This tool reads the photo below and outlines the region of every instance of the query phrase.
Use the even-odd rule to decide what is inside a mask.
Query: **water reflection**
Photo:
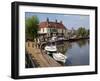
[[[72,44],[69,42],[62,42],[59,44],[57,44],[57,47],[58,51],[62,53],[63,54],[65,54],[68,50],[69,48],[70,50],[72,48]]]
[[[80,48],[88,43],[89,45],[89,40],[81,40],[83,41],[78,41],[76,42]]]
[[[73,42],[65,42],[58,44],[57,43],[57,48],[59,52],[60,52],[68,57],[68,60],[67,58],[65,64],[62,64],[66,66],[80,65],[89,65],[89,40],[85,39],[86,40],[80,40],[76,42],[77,41]]]

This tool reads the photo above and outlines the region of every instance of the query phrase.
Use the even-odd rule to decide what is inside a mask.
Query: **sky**
[[[83,28],[89,29],[90,27],[89,23],[90,21],[89,15],[87,15],[81,14],[83,15],[75,14],[65,14],[51,13],[41,13],[29,12],[25,12],[25,18],[30,18],[28,17],[37,16],[39,18],[39,22],[47,21],[46,20],[48,17],[49,19],[49,21],[55,22],[56,18],[58,23],[59,22],[62,21],[65,27],[69,29],[73,29],[71,28],[78,29],[80,27],[85,27]]]

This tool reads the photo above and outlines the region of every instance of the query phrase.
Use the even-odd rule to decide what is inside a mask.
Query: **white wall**
[[[15,0],[1,0],[0,3],[0,49],[1,47],[0,52],[0,81],[12,81],[14,80],[10,78],[10,70],[11,66],[10,68],[11,62],[10,64],[11,60],[11,2]],[[52,78],[48,78],[34,79],[34,81],[100,81],[100,74],[96,75],[90,75],[74,76],[60,77]],[[97,6],[99,7],[99,10],[98,8],[99,11],[100,9],[100,7],[99,4],[100,6],[100,0],[21,0],[22,1],[29,1],[38,2],[51,3],[66,4],[81,5],[87,5],[94,6],[92,5]],[[100,62],[100,51],[99,49],[98,57],[99,57],[98,61]],[[33,79],[26,79],[26,81],[33,81]],[[98,30],[100,31],[100,24],[99,22]],[[100,15],[98,16],[98,21],[100,21]],[[100,67],[100,63],[98,63],[99,65],[99,69]],[[98,38],[100,42],[100,36],[99,38]],[[100,43],[99,41],[98,45],[100,45]],[[100,14],[100,10],[98,13]],[[20,0],[16,0],[19,1],[20,1]],[[100,49],[100,46],[98,46],[99,47]],[[99,33],[100,35],[100,32]]]
[[[41,34],[46,33],[48,32],[48,28],[44,27],[45,28],[41,28],[39,31],[39,33],[43,33]]]

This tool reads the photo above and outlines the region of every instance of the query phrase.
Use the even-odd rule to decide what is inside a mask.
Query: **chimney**
[[[49,18],[47,16],[47,22],[49,22]]]
[[[57,19],[55,21],[57,24]]]
[[[62,25],[62,20],[60,22]]]

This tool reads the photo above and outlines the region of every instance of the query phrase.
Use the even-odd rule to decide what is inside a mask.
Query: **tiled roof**
[[[57,22],[42,22],[39,24],[39,28],[54,28],[65,29],[65,26],[61,23],[57,23],[59,22],[55,23]]]

